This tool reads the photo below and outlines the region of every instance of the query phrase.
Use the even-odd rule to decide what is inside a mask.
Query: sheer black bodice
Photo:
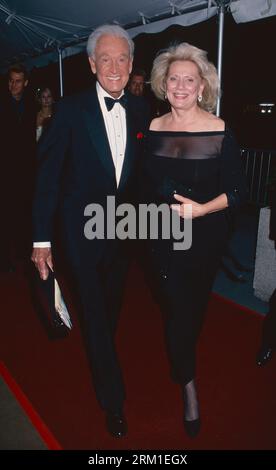
[[[212,199],[222,193],[227,193],[229,205],[235,205],[244,189],[239,176],[240,168],[235,168],[235,162],[239,148],[235,147],[235,154],[231,155],[233,151],[231,147],[231,137],[227,132],[183,132],[149,131],[148,137],[147,156],[145,167],[147,181],[152,189],[151,196],[157,201],[170,203],[175,192],[199,202],[205,202]],[[232,177],[229,162],[232,158]],[[229,183],[222,181],[229,178]],[[228,163],[230,169],[226,170]]]
[[[244,197],[246,190],[243,172],[241,166],[239,149],[230,131],[196,132],[149,131],[147,141],[147,150],[144,168],[144,195],[146,202],[159,204],[164,203],[172,204],[177,202],[174,198],[175,193],[186,197],[199,203],[204,203],[213,199],[223,193],[227,195],[229,206],[236,206]],[[199,218],[193,219],[193,238],[192,247],[185,253],[179,254],[178,258],[185,257],[186,261],[193,263],[220,257],[224,248],[228,233],[228,227],[226,217],[226,211],[218,211]],[[164,241],[162,249],[168,249],[168,243]]]
[[[216,158],[221,152],[222,141],[224,136],[224,132],[203,132],[199,133],[191,132],[168,132],[149,131],[149,152],[157,156],[178,159],[192,160]]]
[[[195,133],[185,132],[155,132],[151,131],[148,136],[148,149],[145,167],[146,173],[146,179],[150,189],[151,197],[156,202],[175,202],[173,196],[174,192],[199,202],[205,202],[219,195],[220,191],[220,176],[221,154],[222,144],[224,136],[224,132]]]

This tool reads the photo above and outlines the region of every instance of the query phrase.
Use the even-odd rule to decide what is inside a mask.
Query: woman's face
[[[204,87],[204,83],[199,74],[199,70],[194,62],[186,60],[177,60],[170,65],[166,81],[166,92],[168,100],[173,108],[187,110],[191,108],[197,104],[198,95],[202,95]]]
[[[53,99],[51,91],[48,89],[46,89],[42,92],[41,97],[41,102],[42,106],[51,106],[53,102]]]

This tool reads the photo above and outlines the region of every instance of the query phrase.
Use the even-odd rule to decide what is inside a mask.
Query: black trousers
[[[189,383],[196,376],[196,346],[203,322],[206,309],[216,270],[209,267],[202,267],[199,269],[196,267],[182,267],[181,273],[178,269],[174,270],[172,265],[171,272],[164,284],[165,332],[169,359],[171,364],[171,371],[173,379],[182,385]]]
[[[128,259],[124,252],[115,250],[115,252],[106,252],[97,264],[85,269],[84,272],[79,270],[75,273],[77,278],[79,293],[84,315],[83,322],[87,344],[88,355],[91,367],[92,377],[97,398],[101,407],[106,411],[117,412],[122,409],[125,398],[125,388],[122,374],[115,345],[115,335],[117,326],[123,297],[123,293],[128,264]]]
[[[169,243],[163,242],[156,242],[151,244],[151,257],[152,271],[156,281],[153,286],[155,297],[159,303],[164,317],[165,334],[168,356],[170,362],[172,379],[183,386],[190,382],[196,375],[196,346],[203,322],[207,305],[214,280],[220,261],[220,253],[214,253],[208,256],[208,249],[205,259],[188,255],[182,252],[171,251],[168,247]]]

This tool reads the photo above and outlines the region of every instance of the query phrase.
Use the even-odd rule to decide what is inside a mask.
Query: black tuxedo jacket
[[[107,196],[116,196],[116,204],[133,201],[133,194],[137,179],[137,172],[139,161],[142,156],[143,136],[148,126],[149,117],[147,107],[144,100],[127,93],[128,99],[126,113],[127,137],[124,161],[119,187],[117,188],[113,161],[103,119],[96,91],[89,91],[64,99],[57,105],[57,110],[49,128],[41,138],[38,150],[38,166],[36,187],[33,211],[34,241],[53,241],[54,218],[57,211],[62,224],[65,246],[74,265],[87,265],[95,263],[109,242],[105,240],[87,240],[84,235],[84,226],[88,219],[84,215],[84,209],[88,204],[98,203],[105,209]]]

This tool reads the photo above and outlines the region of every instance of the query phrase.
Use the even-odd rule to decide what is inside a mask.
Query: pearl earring
[[[198,95],[198,98],[197,99],[199,103],[202,101],[202,95]]]

